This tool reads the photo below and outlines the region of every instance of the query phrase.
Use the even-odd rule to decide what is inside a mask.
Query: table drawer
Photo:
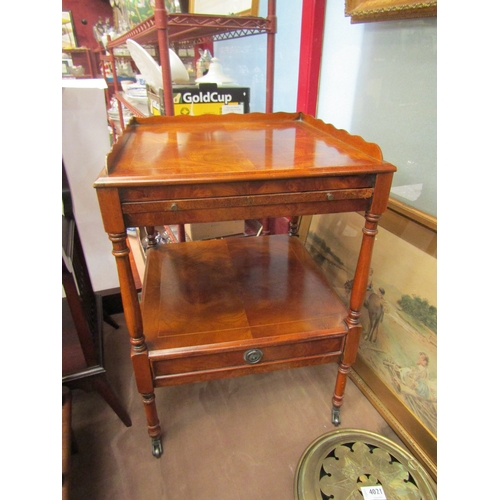
[[[328,202],[344,200],[369,199],[373,196],[373,188],[328,190],[321,191],[292,193],[284,193],[264,195],[243,196],[216,198],[184,199],[176,199],[159,201],[143,202],[129,202],[123,204],[123,214],[135,214],[153,212],[175,212],[217,209],[246,208],[256,206],[285,205],[318,202]]]
[[[335,191],[349,189],[373,188],[375,184],[375,174],[362,174],[359,175],[305,178],[273,179],[266,178],[265,182],[261,181],[221,182],[199,183],[163,185],[150,185],[138,187],[131,186],[123,187],[120,191],[121,203],[187,199],[217,198],[230,197],[264,195],[286,193],[298,193],[324,191]]]
[[[170,355],[167,351],[162,355],[150,357],[154,378],[166,378],[195,372],[200,374],[232,368],[258,366],[288,361],[304,360],[327,355],[331,356],[342,352],[345,335],[339,336],[309,340],[303,340],[277,345],[259,346],[258,340],[252,346],[248,345],[241,348],[232,348],[222,347],[218,349],[211,348],[203,349],[198,349],[192,352],[184,351]]]

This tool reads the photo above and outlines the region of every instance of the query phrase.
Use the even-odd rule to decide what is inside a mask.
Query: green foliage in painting
[[[134,26],[154,15],[155,0],[124,0],[124,6],[127,12],[128,20],[130,25]],[[164,0],[167,12],[171,13],[180,12],[179,0]]]
[[[437,334],[437,308],[429,303],[427,300],[415,295],[411,296],[404,294],[398,302],[398,304],[403,311],[422,323]]]
[[[325,240],[319,237],[314,233],[308,237],[312,236],[312,240],[311,244],[313,249],[318,253],[318,257],[321,261],[329,258],[336,262],[343,267],[344,264],[340,258],[335,254],[332,251],[325,241]]]

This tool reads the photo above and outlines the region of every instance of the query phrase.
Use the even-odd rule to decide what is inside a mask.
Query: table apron
[[[144,204],[140,207],[123,207],[123,214],[126,227],[153,225],[207,222],[282,217],[358,211],[367,211],[371,204],[371,197],[359,197],[355,198],[336,199],[328,201],[324,198],[320,201],[291,201],[283,198],[281,203],[263,203],[256,205],[250,203],[237,206],[222,206],[215,204],[211,206],[194,206],[188,209],[184,203],[182,209],[172,210],[171,206],[176,201],[162,202],[155,202]]]
[[[163,185],[152,185],[119,187],[121,203],[130,202],[140,202],[179,199],[197,199],[246,196],[292,193],[302,193],[324,191],[367,188],[374,187],[377,175],[373,174],[292,179],[271,179],[250,181],[203,183]]]

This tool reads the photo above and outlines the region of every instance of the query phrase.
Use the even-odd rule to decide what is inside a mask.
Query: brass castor
[[[160,458],[163,452],[161,440],[160,436],[156,438],[152,438],[152,455],[156,458]]]
[[[332,409],[332,422],[335,426],[339,426],[341,422],[340,419],[340,408],[338,408],[334,406]]]

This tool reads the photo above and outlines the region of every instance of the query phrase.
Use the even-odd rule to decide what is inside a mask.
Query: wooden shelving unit
[[[63,75],[63,77],[72,78],[95,78],[98,72],[98,70],[94,52],[90,49],[81,47],[81,48],[63,49],[63,53],[69,54],[71,56],[74,66],[81,65],[84,69],[84,74],[76,76],[71,74]]]

